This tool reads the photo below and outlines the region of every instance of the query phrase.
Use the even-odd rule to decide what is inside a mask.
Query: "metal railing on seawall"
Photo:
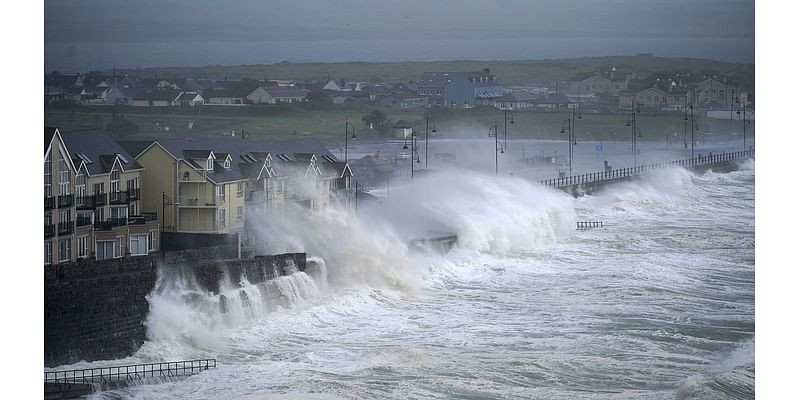
[[[97,383],[130,382],[140,381],[149,378],[168,378],[192,375],[216,367],[216,359],[191,360],[155,363],[82,369],[44,372],[45,384],[53,384],[59,387],[79,384],[90,385]]]
[[[576,229],[579,230],[586,230],[594,228],[602,228],[603,226],[603,222],[601,221],[577,221],[576,224]]]
[[[643,165],[633,167],[616,169],[600,172],[593,172],[585,174],[568,176],[538,181],[543,185],[555,188],[563,188],[577,185],[599,183],[637,176],[649,171],[665,168],[674,167],[691,168],[707,166],[747,158],[754,157],[755,153],[755,149],[751,148],[747,150],[704,155],[699,155],[693,158]]]

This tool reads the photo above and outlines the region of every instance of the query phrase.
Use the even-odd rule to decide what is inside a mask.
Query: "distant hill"
[[[629,70],[644,75],[657,71],[672,70],[683,70],[702,73],[707,71],[738,75],[745,78],[743,83],[745,87],[754,87],[754,64],[744,64],[692,58],[671,58],[641,55],[637,56],[615,56],[513,61],[477,61],[473,60],[455,61],[376,63],[372,62],[322,63],[298,63],[282,62],[274,64],[227,66],[150,68],[122,70],[140,76],[183,77],[238,80],[244,78],[262,79],[313,80],[341,79],[359,81],[388,82],[418,80],[424,71],[477,71],[489,67],[503,84],[512,85],[538,84],[564,80],[578,72],[588,72],[598,68],[608,69],[615,67],[621,71]]]

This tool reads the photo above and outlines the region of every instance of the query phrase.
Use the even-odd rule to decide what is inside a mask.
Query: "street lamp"
[[[510,110],[504,109],[504,140],[503,147],[507,149],[507,127],[508,123],[513,124],[514,124],[514,118],[513,114]],[[510,112],[511,116],[511,120],[509,122],[507,118],[507,117]]]
[[[632,137],[632,150],[634,158],[634,168],[637,164],[637,136],[641,139],[641,131],[637,128],[636,123],[636,116],[640,111],[638,103],[634,106],[634,101],[635,100],[631,99],[631,114],[628,118],[626,125],[627,126],[631,127]]]
[[[429,113],[426,113],[425,118],[426,123],[425,140],[425,169],[427,169],[428,165],[428,146],[429,126],[429,122],[432,121],[433,122],[433,126],[432,133],[436,133],[437,131],[435,125],[435,119],[431,118]]]
[[[572,119],[568,118],[562,121],[561,130],[561,134],[565,134],[565,124],[566,126],[566,133],[568,133],[568,157],[570,177],[572,173],[573,151],[574,151],[573,146],[577,145],[577,141],[574,134]]]
[[[414,160],[418,163],[420,162],[419,158],[417,142],[417,133],[413,129],[410,135],[411,149],[411,155],[410,159],[411,169],[411,182],[413,186],[414,168]],[[405,136],[404,140],[404,144],[403,149],[406,150],[408,149],[408,144],[409,138]],[[415,158],[415,150],[417,154]]]
[[[497,175],[499,170],[498,165],[498,150],[500,153],[504,153],[504,147],[498,143],[497,121],[496,120],[494,124],[489,130],[488,138],[495,137],[495,170]]]
[[[348,160],[348,144],[347,146],[348,135],[350,131],[351,128],[352,130],[352,139],[357,139],[356,134],[355,127],[347,121],[345,123],[345,161],[347,164]]]
[[[746,125],[751,123],[751,120],[747,117],[746,112],[746,101],[742,101],[741,103],[742,105],[741,109],[737,109],[737,116],[738,114],[739,116],[741,112],[741,118],[743,123],[742,127],[743,131],[743,149],[745,150],[747,149],[746,144]]]

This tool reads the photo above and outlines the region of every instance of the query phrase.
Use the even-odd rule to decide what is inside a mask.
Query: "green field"
[[[371,132],[361,123],[361,117],[372,109],[351,107],[332,111],[306,111],[294,109],[275,110],[268,108],[245,110],[217,110],[213,112],[189,113],[178,110],[174,113],[162,110],[126,109],[125,116],[138,125],[138,134],[118,139],[149,139],[167,136],[199,136],[216,137],[244,129],[254,138],[285,138],[312,137],[327,143],[338,143],[343,140],[345,120],[349,120],[356,127],[359,136],[365,138],[378,136],[375,132]],[[434,115],[439,137],[481,137],[488,134],[492,126],[497,122],[499,133],[504,132],[502,111],[492,108],[477,108],[465,110],[438,110]],[[560,133],[563,120],[571,117],[571,113],[564,110],[556,112],[529,112],[518,111],[513,113],[514,124],[508,124],[508,136],[514,138],[564,138]],[[578,140],[629,140],[632,128],[626,126],[628,114],[603,114],[583,113],[583,118],[574,120]],[[103,127],[111,120],[111,109],[83,107],[74,111],[60,110],[46,110],[45,124],[65,131]],[[683,138],[684,129],[683,113],[669,114],[637,115],[637,124],[644,140],[665,141],[667,136]],[[696,134],[709,133],[726,136],[732,132],[741,133],[742,126],[734,113],[734,120],[718,120],[695,116]],[[424,110],[393,112],[384,110],[392,121],[403,120],[416,126],[421,133],[425,129]],[[747,125],[748,135],[754,131],[754,125]],[[192,129],[188,129],[189,121],[193,121]]]
[[[673,70],[683,70],[701,73],[712,71],[724,74],[735,74],[745,77],[744,88],[753,88],[754,64],[740,64],[701,59],[628,56],[609,56],[566,59],[528,60],[520,61],[455,61],[378,63],[368,62],[328,63],[285,63],[254,65],[152,68],[124,70],[129,73],[142,76],[157,76],[163,78],[201,78],[238,80],[244,78],[260,79],[317,80],[340,79],[360,81],[387,82],[418,80],[425,71],[478,71],[488,67],[497,76],[499,81],[506,85],[515,85],[548,83],[557,80],[565,80],[578,72],[589,72],[597,68],[609,70],[614,66],[620,71],[631,71],[644,76],[656,71]]]

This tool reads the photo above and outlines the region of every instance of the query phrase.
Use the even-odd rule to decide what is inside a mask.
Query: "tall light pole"
[[[632,137],[632,151],[634,158],[634,168],[637,164],[637,135],[641,138],[641,133],[636,124],[636,115],[641,112],[637,103],[634,107],[634,101],[635,100],[631,99],[631,114],[628,118],[626,125],[631,127]]]
[[[411,183],[413,186],[414,168],[414,160],[418,163],[420,162],[419,157],[417,146],[417,136],[416,131],[412,130],[410,135],[411,149],[411,155],[410,159],[411,169]],[[408,136],[404,140],[404,144],[403,149],[408,149]],[[417,154],[415,158],[415,150]]]
[[[496,176],[499,172],[498,161],[498,153],[504,153],[504,147],[498,143],[498,137],[497,122],[495,121],[494,125],[490,128],[488,136],[495,138],[495,168]]]
[[[690,111],[691,123],[691,154],[692,160],[694,157],[694,148],[695,144],[694,135],[695,128],[694,117],[694,105],[693,107],[694,99],[694,94],[692,91],[692,101],[689,106]]]
[[[425,118],[426,123],[425,140],[425,169],[427,169],[428,165],[428,144],[429,126],[429,122],[433,120],[433,126],[432,133],[436,133],[437,131],[435,125],[435,121],[434,119],[430,117],[429,113],[426,113]]]
[[[574,137],[572,121],[570,118],[562,120],[561,135],[565,133],[565,124],[567,129],[566,133],[568,133],[568,155],[569,168],[570,176],[572,176],[573,149],[573,148],[577,143],[576,138]]]
[[[688,149],[687,133],[688,111],[688,93],[684,98],[684,149]]]
[[[513,124],[514,124],[514,118],[513,114],[510,110],[504,109],[504,143],[502,147],[507,148],[507,127],[508,123]],[[511,114],[511,119],[509,122],[507,117],[510,112]]]
[[[355,127],[347,121],[345,123],[345,161],[347,164],[348,160],[348,143],[347,143],[350,130],[351,128],[352,130],[352,139],[356,139],[357,137],[356,136]]]
[[[745,150],[747,149],[746,144],[746,125],[751,123],[751,120],[747,117],[746,112],[746,101],[741,101],[742,106],[740,110],[737,110],[737,115],[741,113],[742,120],[743,126],[742,124],[743,134],[743,149]]]

